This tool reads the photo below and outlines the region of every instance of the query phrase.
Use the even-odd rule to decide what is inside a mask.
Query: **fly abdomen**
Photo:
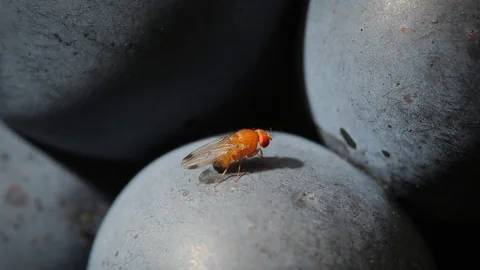
[[[224,166],[220,160],[215,160],[212,165],[215,171],[217,171],[219,173],[223,173],[225,171],[226,167],[225,164]]]

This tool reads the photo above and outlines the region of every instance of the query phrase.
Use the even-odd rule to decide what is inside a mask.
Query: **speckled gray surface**
[[[264,160],[254,159],[243,163],[242,168],[247,174],[234,183],[234,177],[229,178],[215,188],[210,184],[218,174],[212,173],[211,166],[188,171],[181,169],[180,162],[187,154],[212,138],[183,146],[154,161],[138,174],[121,193],[112,206],[102,224],[94,244],[89,263],[89,270],[106,269],[364,269],[392,270],[397,269],[435,269],[428,250],[406,215],[387,200],[382,190],[370,179],[330,152],[316,144],[296,136],[273,132],[274,140],[264,152]]]
[[[480,122],[479,81],[480,67],[480,2],[476,0],[455,1],[441,0],[415,1],[312,1],[309,8],[305,41],[305,66],[307,90],[314,118],[321,129],[344,144],[344,151],[353,162],[366,168],[373,176],[384,179],[400,195],[407,189],[434,183],[442,172],[449,170],[452,163],[471,154],[474,144],[478,142],[478,126]],[[438,209],[452,209],[448,214],[449,219],[459,219],[457,212],[465,206],[459,198],[452,196],[445,190],[449,200],[437,200]],[[434,200],[439,199],[431,197],[426,204],[425,213],[433,210]],[[436,218],[446,217],[446,213],[439,211]]]
[[[31,269],[46,270],[84,269],[94,235],[108,206],[104,200],[77,177],[60,166],[54,161],[19,138],[0,122],[0,269],[17,270]]]

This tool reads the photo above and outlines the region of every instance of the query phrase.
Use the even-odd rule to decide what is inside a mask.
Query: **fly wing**
[[[237,144],[233,143],[230,139],[230,135],[226,136],[218,139],[206,144],[195,150],[184,158],[181,164],[183,168],[188,169],[193,169],[209,164],[213,163],[214,160],[232,150],[238,150],[246,147],[242,144]]]

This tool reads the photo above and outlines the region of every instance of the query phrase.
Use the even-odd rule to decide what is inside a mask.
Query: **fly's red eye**
[[[259,142],[260,146],[264,148],[268,146],[270,142],[270,138],[266,135],[264,135],[259,137]]]

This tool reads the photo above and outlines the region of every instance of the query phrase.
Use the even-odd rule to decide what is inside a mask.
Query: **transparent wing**
[[[213,161],[222,155],[226,154],[232,150],[240,150],[246,147],[242,144],[237,144],[233,143],[230,139],[230,135],[226,136],[218,139],[208,143],[198,148],[188,155],[183,159],[181,164],[183,168],[188,169],[194,169],[198,167],[213,163]]]

